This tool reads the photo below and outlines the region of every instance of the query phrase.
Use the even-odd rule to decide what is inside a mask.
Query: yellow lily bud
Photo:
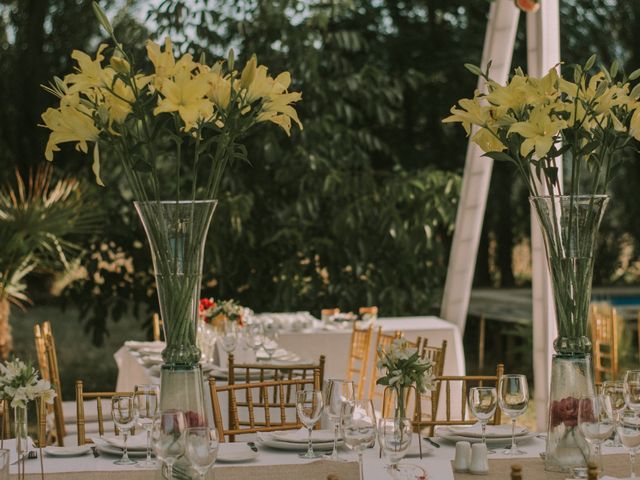
[[[117,72],[125,75],[130,73],[131,68],[129,63],[123,58],[115,56],[112,56],[110,60],[110,64],[113,69]]]
[[[251,59],[247,63],[244,68],[241,75],[240,86],[241,89],[247,89],[253,82],[256,76],[257,60],[256,56],[252,55]]]
[[[228,67],[230,72],[233,72],[235,59],[235,54],[233,48],[229,49],[227,61]]]

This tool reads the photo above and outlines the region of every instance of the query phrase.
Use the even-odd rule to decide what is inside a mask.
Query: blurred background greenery
[[[251,165],[237,163],[228,171],[206,248],[204,294],[218,298],[234,298],[256,311],[310,310],[317,315],[322,307],[336,306],[349,311],[366,304],[378,304],[382,315],[438,313],[467,143],[462,129],[440,123],[456,99],[471,95],[477,80],[462,67],[465,62],[479,62],[490,2],[482,0],[160,0],[107,0],[100,2],[114,20],[119,36],[143,63],[145,39],[172,36],[178,50],[214,60],[232,46],[243,61],[253,53],[274,72],[291,70],[294,89],[304,92],[299,111],[305,129],[289,138],[274,129],[262,128],[246,141]],[[16,338],[30,339],[32,321],[57,318],[53,331],[67,329],[72,340],[82,322],[88,352],[90,340],[110,355],[123,338],[140,338],[149,333],[149,312],[157,309],[150,260],[141,226],[131,206],[131,198],[114,159],[103,158],[105,188],[94,186],[88,158],[67,145],[55,160],[55,172],[81,180],[100,219],[100,226],[73,238],[81,250],[73,269],[35,271],[26,288],[33,303],[42,308],[13,316]],[[41,112],[53,101],[39,86],[54,76],[72,71],[71,49],[93,52],[104,38],[93,15],[90,0],[1,0],[0,13],[0,183],[13,183],[15,167],[24,175],[42,163],[47,131],[37,126]],[[476,286],[499,287],[527,286],[531,280],[528,263],[529,211],[525,190],[510,167],[496,163],[477,264]],[[640,46],[635,37],[640,28],[640,3],[635,0],[561,0],[562,57],[567,63],[582,62],[594,52],[605,65],[617,57],[628,72],[640,66]],[[625,163],[614,185],[614,198],[603,231],[595,281],[597,285],[637,284],[640,225],[636,186],[640,178],[640,161]],[[527,66],[524,14],[520,22],[513,64]],[[18,354],[27,344],[16,341]]]

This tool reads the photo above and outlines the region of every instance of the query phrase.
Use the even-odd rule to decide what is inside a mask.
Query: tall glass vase
[[[199,300],[201,284],[204,246],[210,223],[217,204],[216,200],[204,201],[161,201],[135,202],[135,207],[141,219],[150,244],[166,345],[162,353],[164,362],[161,372],[161,393],[160,410],[177,409],[184,411],[191,424],[201,424],[204,418],[203,380],[199,364],[200,354],[196,339]]]
[[[578,402],[583,395],[593,394],[595,388],[591,360],[591,342],[588,336],[588,316],[598,230],[609,198],[605,195],[573,195],[560,196],[531,197],[530,201],[538,216],[542,230],[552,283],[557,322],[558,336],[554,342],[555,355],[552,360],[552,366],[545,468],[552,471],[567,471],[576,466],[585,466],[588,458],[588,447],[577,426]]]
[[[17,406],[13,407],[14,421],[14,431],[16,442],[16,452],[19,459],[21,459],[27,454],[29,449],[28,440],[28,419],[26,406]]]

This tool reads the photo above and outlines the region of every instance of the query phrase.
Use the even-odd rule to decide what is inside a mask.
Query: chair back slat
[[[592,344],[592,354],[595,382],[600,384],[605,380],[613,380],[617,379],[618,373],[618,358],[619,318],[616,309],[607,303],[592,303],[590,306],[590,324]]]
[[[374,401],[377,408],[378,400],[382,401],[381,405],[384,405],[384,387],[376,384],[377,378],[379,378],[382,374],[377,365],[380,358],[378,350],[381,347],[383,351],[388,350],[394,340],[402,337],[402,332],[398,331],[394,331],[393,333],[383,333],[381,325],[379,326],[377,332],[374,353],[374,361],[372,362],[371,373],[369,381],[369,393],[368,398]]]

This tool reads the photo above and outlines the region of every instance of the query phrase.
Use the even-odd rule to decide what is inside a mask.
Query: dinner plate
[[[259,432],[257,435],[257,443],[262,446],[280,450],[294,451],[303,452],[307,450],[308,444],[288,442],[275,440],[270,432]],[[329,442],[313,442],[313,446],[314,450],[323,451],[328,451],[333,449],[333,441]],[[343,445],[344,441],[339,440],[337,444],[339,446]]]
[[[65,447],[61,446],[49,446],[44,449],[45,454],[49,456],[56,457],[73,457],[85,455],[91,451],[91,447],[84,445],[82,446]]]
[[[99,438],[92,438],[93,441],[97,448],[99,452],[104,454],[109,455],[121,457],[123,453],[122,449],[115,447],[111,445],[105,441]],[[146,457],[146,451],[136,450],[128,450],[128,455],[133,458],[142,458]]]
[[[472,444],[475,443],[482,443],[482,437],[455,435],[443,429],[439,429],[437,435],[437,436],[446,441],[453,443],[460,441],[466,441]],[[500,437],[486,437],[486,444],[490,446],[503,446],[510,445],[511,441],[511,436],[502,438]],[[518,444],[530,441],[531,439],[535,438],[536,434],[535,432],[530,432],[525,435],[516,436],[516,441]]]
[[[251,461],[258,457],[259,452],[253,450],[245,443],[221,443],[218,448],[218,452],[216,462],[225,463],[239,463]]]

